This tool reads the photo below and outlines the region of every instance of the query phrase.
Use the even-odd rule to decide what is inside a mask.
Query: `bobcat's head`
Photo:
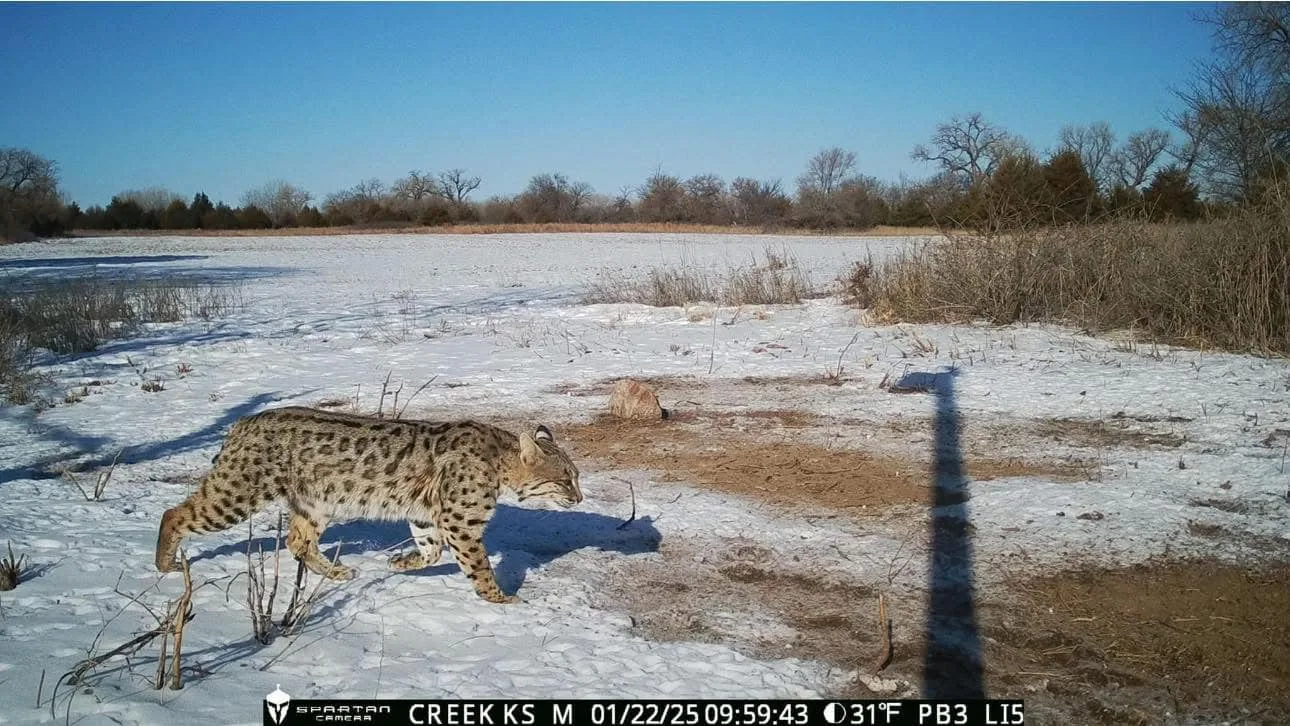
[[[563,507],[570,507],[582,501],[583,496],[579,486],[579,472],[569,457],[557,446],[549,429],[539,424],[533,433],[524,432],[519,435],[520,456],[513,487],[521,502],[531,498],[547,499]]]

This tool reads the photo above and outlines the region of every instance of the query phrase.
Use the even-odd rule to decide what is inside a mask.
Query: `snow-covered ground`
[[[1054,327],[876,326],[834,297],[754,310],[581,304],[582,292],[602,274],[641,275],[653,266],[683,264],[721,270],[770,249],[791,251],[821,287],[870,254],[878,258],[915,241],[869,238],[595,234],[555,235],[96,239],[0,246],[0,276],[184,275],[235,286],[244,305],[226,318],[161,325],[83,356],[45,361],[61,393],[98,381],[83,400],[39,412],[30,407],[0,407],[0,540],[27,554],[39,573],[0,599],[0,723],[48,723],[51,709],[35,705],[43,671],[46,702],[52,684],[97,641],[99,648],[122,643],[153,620],[123,592],[157,608],[181,591],[179,575],[158,578],[151,563],[159,514],[185,496],[235,418],[266,408],[340,399],[374,411],[385,377],[406,395],[429,381],[406,415],[503,416],[516,421],[588,421],[605,399],[560,392],[616,376],[689,376],[718,383],[750,377],[814,377],[843,364],[843,386],[803,386],[798,407],[825,416],[883,422],[932,418],[935,396],[891,394],[878,386],[883,379],[954,369],[955,406],[967,427],[1051,419],[1125,420],[1184,439],[1178,448],[1109,448],[1098,453],[1099,477],[1074,485],[1030,476],[975,484],[970,507],[982,584],[1025,567],[1052,571],[1080,563],[1126,564],[1164,553],[1258,556],[1254,543],[1290,544],[1286,443],[1290,441],[1290,365],[1281,360],[1126,344]],[[830,553],[828,568],[860,582],[891,583],[894,560],[908,556],[909,518],[807,521],[738,498],[662,481],[659,472],[589,472],[582,482],[588,501],[567,513],[503,506],[487,541],[504,590],[520,587],[523,604],[497,607],[476,598],[453,564],[410,575],[389,573],[384,562],[407,535],[400,525],[359,522],[334,525],[325,536],[361,574],[353,583],[328,588],[302,635],[262,647],[251,638],[245,600],[245,527],[188,542],[197,590],[195,619],[185,635],[186,688],[152,691],[155,647],[106,668],[70,704],[73,723],[259,723],[260,698],[278,685],[295,697],[755,697],[823,695],[836,688],[842,675],[822,663],[800,660],[758,661],[720,645],[647,641],[621,613],[603,608],[597,587],[630,558],[656,558],[659,542],[749,538],[786,559]],[[65,480],[40,474],[69,463],[105,464],[123,449],[102,502],[88,502]],[[639,520],[623,528],[622,477],[655,483],[637,489]],[[1189,520],[1237,535],[1218,542],[1189,534]],[[1088,454],[1049,440],[1036,455]],[[918,565],[902,570],[905,587],[918,587],[926,573]],[[744,386],[735,405],[760,406],[756,386]],[[256,518],[256,538],[272,537],[273,515]],[[158,378],[165,388],[148,393],[140,385]],[[927,449],[925,437],[908,441],[908,449]],[[841,443],[865,448],[864,435]]]

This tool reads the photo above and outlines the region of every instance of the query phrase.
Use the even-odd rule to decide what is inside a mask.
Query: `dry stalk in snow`
[[[875,675],[882,671],[890,662],[892,658],[891,623],[888,614],[885,594],[880,593],[878,601],[878,622],[882,646],[880,651],[870,669],[870,673]]]
[[[287,609],[279,624],[282,634],[290,636],[295,635],[299,627],[307,620],[313,609],[321,592],[323,585],[328,582],[327,578],[320,577],[308,594],[304,595],[307,585],[307,571],[304,563],[299,561],[292,596]],[[338,544],[332,560],[333,566],[339,562],[340,547]]]
[[[154,627],[137,635],[118,646],[97,654],[93,653],[94,644],[90,646],[91,653],[57,680],[50,700],[51,716],[55,715],[55,707],[59,688],[64,685],[77,686],[94,670],[113,658],[122,656],[126,660],[160,637],[161,645],[156,676],[153,685],[157,690],[165,686],[168,665],[171,689],[182,688],[181,673],[182,642],[185,627],[195,616],[191,603],[193,588],[188,560],[181,551],[180,556],[184,585],[184,589],[179,598],[170,603],[165,614],[161,616],[141,601],[142,594],[131,596],[118,592],[149,612],[157,622]],[[77,692],[74,688],[66,703],[69,720],[72,700]],[[167,658],[167,647],[173,637],[173,656]],[[101,629],[94,643],[103,635]],[[211,584],[209,580],[201,585]]]
[[[247,600],[254,636],[259,643],[266,645],[272,642],[276,634],[273,618],[274,603],[280,579],[281,545],[284,514],[279,513],[275,539],[272,580],[266,588],[265,557],[262,545],[259,549],[258,564],[253,561],[250,542],[253,538],[253,528],[248,522],[247,568],[248,582]]]
[[[87,501],[100,501],[104,493],[123,450],[118,450],[107,470],[96,474],[92,489],[88,490],[83,486],[70,469],[64,469],[62,473],[64,477],[76,487]]]
[[[181,664],[182,644],[185,627],[188,621],[192,619],[193,613],[191,605],[192,587],[189,565],[187,558],[181,555],[181,563],[185,587],[180,599],[172,606],[168,615],[168,624],[174,637],[174,643],[170,689],[179,690],[182,686],[181,675],[182,671]],[[164,650],[158,661],[164,664],[165,658]],[[159,676],[162,670],[159,665]],[[161,688],[159,682],[156,687]]]

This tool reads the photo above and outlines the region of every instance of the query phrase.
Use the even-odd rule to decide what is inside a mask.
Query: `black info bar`
[[[309,700],[271,698],[264,702],[263,723],[267,726],[303,726],[307,724],[360,724],[426,726],[1021,726],[1025,725],[1023,702],[1019,700],[644,700]]]

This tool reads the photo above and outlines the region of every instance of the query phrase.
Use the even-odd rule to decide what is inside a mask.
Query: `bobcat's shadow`
[[[570,553],[588,548],[631,555],[657,551],[662,537],[649,517],[639,518],[622,528],[623,520],[599,514],[574,510],[542,510],[504,504],[499,504],[485,531],[485,544],[489,554],[501,556],[495,567],[498,584],[506,592],[513,593],[523,585],[528,571],[542,566]],[[334,555],[334,546],[339,545],[341,558],[395,548],[411,536],[406,522],[366,520],[333,523],[325,531],[319,543],[329,558]],[[425,576],[439,576],[460,571],[451,552],[446,548],[438,565],[406,574]],[[217,547],[194,557],[192,561],[246,553],[247,541]],[[251,542],[252,547],[263,546],[267,552],[275,545],[273,537],[260,537]],[[406,542],[404,549],[415,547],[411,542]]]

